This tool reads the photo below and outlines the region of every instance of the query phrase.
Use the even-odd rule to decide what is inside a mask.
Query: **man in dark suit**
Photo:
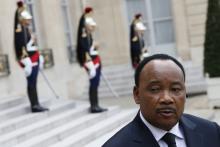
[[[186,94],[185,83],[185,72],[183,67],[179,61],[172,57],[164,54],[157,54],[145,58],[138,66],[135,73],[135,84],[133,92],[135,102],[140,105],[140,110],[134,120],[127,125],[118,132],[103,145],[103,147],[220,147],[220,127],[215,123],[187,114],[183,114]]]

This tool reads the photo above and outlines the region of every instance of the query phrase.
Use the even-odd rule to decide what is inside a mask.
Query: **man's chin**
[[[178,121],[176,119],[166,120],[168,119],[164,120],[158,120],[159,124],[158,123],[156,127],[160,128],[160,129],[168,131],[174,127]]]

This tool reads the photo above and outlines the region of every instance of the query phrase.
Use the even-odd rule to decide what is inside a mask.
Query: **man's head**
[[[172,57],[168,55],[162,54],[157,54],[145,58],[139,65],[136,70],[135,75],[135,85],[133,91],[134,98],[136,103],[140,105],[140,109],[145,119],[150,123],[155,126],[164,130],[170,130],[179,120],[183,112],[184,108],[186,92],[185,87],[185,72],[183,67],[179,61]]]
[[[88,33],[90,33],[94,32],[95,28],[97,25],[93,18],[91,17],[86,17],[85,20],[85,26]]]
[[[17,0],[17,6],[18,8],[23,7],[24,3],[24,0]]]

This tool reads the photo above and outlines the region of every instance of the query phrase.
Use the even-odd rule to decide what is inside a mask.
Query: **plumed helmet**
[[[91,17],[86,17],[85,19],[85,23],[88,25],[92,26],[96,26],[97,25],[93,18]]]
[[[137,13],[135,16],[136,19],[138,19],[143,16],[142,15],[141,13]]]
[[[93,8],[91,7],[86,7],[84,11],[84,13],[89,13],[93,11]]]
[[[17,6],[19,7],[23,7],[24,3],[24,0],[17,0]]]
[[[30,13],[26,10],[24,10],[20,12],[20,19],[32,19],[32,17]]]
[[[146,29],[146,28],[142,22],[137,22],[135,25],[135,29],[141,31],[147,30]]]

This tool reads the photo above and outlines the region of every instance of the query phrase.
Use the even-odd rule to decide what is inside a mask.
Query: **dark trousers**
[[[38,97],[37,92],[37,78],[39,70],[39,66],[38,65],[33,67],[32,66],[32,71],[31,75],[27,77],[27,91],[31,106],[33,107],[35,105],[39,105]]]
[[[140,62],[140,55],[142,54],[133,53],[133,55],[131,57],[132,65],[135,70],[136,68]]]
[[[101,72],[101,66],[99,66],[96,70],[96,76],[94,78],[90,79],[89,94],[89,99],[91,106],[91,107],[95,107],[98,106],[98,87],[100,82]]]

